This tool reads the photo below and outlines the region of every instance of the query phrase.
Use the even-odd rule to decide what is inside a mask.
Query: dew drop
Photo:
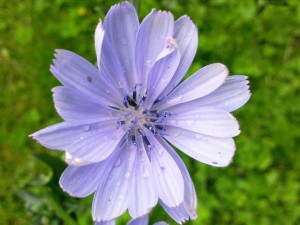
[[[90,125],[84,125],[83,127],[82,125],[82,130],[85,131],[89,131],[90,129]]]
[[[123,199],[124,197],[123,193],[122,195],[121,193],[119,196],[119,199]]]
[[[106,93],[109,94],[110,92],[110,90],[108,89],[106,89]]]
[[[195,138],[200,139],[200,140],[204,138],[203,137],[201,134],[195,134]]]
[[[146,60],[145,59],[144,64],[149,66],[151,62],[151,60]]]
[[[119,182],[118,181],[116,185],[119,186],[122,184]]]
[[[143,178],[148,178],[150,175],[150,173],[148,169],[145,169],[142,175]]]
[[[159,155],[162,156],[164,152],[163,149],[159,149],[158,152]]]
[[[124,176],[127,180],[130,176],[130,173],[128,172],[126,172]]]
[[[120,160],[122,159],[118,159],[115,164],[114,167],[116,168],[120,166],[122,161]]]
[[[195,121],[193,120],[186,120],[186,122],[185,122],[187,126],[190,126],[195,124]]]
[[[176,137],[180,135],[180,132],[175,132],[171,135],[174,137]]]

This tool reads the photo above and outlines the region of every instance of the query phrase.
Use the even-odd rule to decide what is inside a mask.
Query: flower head
[[[181,159],[168,143],[169,142],[194,159],[213,166],[227,166],[231,161],[235,151],[233,137],[239,134],[239,125],[230,112],[240,107],[248,101],[250,95],[246,76],[228,76],[227,68],[219,63],[209,65],[201,69],[179,85],[191,64],[196,52],[198,41],[198,34],[195,24],[186,16],[181,17],[175,21],[171,13],[153,10],[140,24],[134,7],[128,2],[111,7],[103,24],[99,22],[95,35],[95,44],[98,68],[76,54],[65,50],[56,50],[54,62],[50,70],[63,86],[53,88],[55,108],[64,121],[34,133],[32,137],[48,148],[66,152],[66,161],[69,165],[62,175],[60,181],[61,187],[72,196],[85,197],[95,192],[92,212],[95,222],[112,221],[127,210],[134,219],[148,214],[158,201],[172,218],[179,223],[196,218],[197,206],[197,199],[192,181]]]

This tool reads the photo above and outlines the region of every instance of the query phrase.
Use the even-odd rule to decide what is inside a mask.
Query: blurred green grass
[[[296,225],[300,220],[300,148],[300,103],[299,99],[300,81],[300,2],[283,0],[247,0],[243,1],[227,0],[166,0],[158,1],[142,0],[140,11],[141,20],[153,7],[172,11],[176,19],[183,14],[189,15],[199,29],[200,40],[197,55],[189,74],[201,67],[213,62],[221,62],[227,65],[232,74],[244,74],[249,75],[252,97],[246,106],[234,113],[240,122],[242,133],[236,138],[237,150],[233,163],[229,167],[221,169],[203,165],[183,156],[193,179],[199,200],[199,215],[197,221],[187,224],[248,224],[270,225],[275,224]],[[48,166],[33,155],[47,153],[60,158],[60,153],[49,151],[28,138],[28,134],[61,120],[54,110],[50,89],[59,84],[49,72],[54,49],[61,48],[73,51],[95,63],[93,35],[98,19],[103,17],[115,1],[94,0],[90,1],[60,0],[49,1],[43,0],[6,1],[0,0],[0,77],[1,81],[0,110],[1,123],[0,134],[0,224],[8,225],[39,224],[66,224],[62,214],[68,214],[79,224],[91,224],[90,214],[91,198],[80,200],[69,197],[61,192],[56,181],[58,175],[51,170],[61,165],[60,161]],[[158,208],[152,214],[151,220],[165,219],[166,215]],[[120,224],[129,217],[125,216],[121,220]],[[50,176],[54,181],[49,183]]]

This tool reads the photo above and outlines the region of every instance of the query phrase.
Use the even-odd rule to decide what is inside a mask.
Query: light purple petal
[[[226,79],[225,83],[213,92],[208,95],[198,99],[190,103],[195,106],[212,106],[231,112],[239,108],[245,104],[250,98],[249,83],[246,76],[238,75],[233,75],[235,76],[230,76]],[[186,107],[184,104],[182,107]]]
[[[99,69],[100,67],[100,58],[102,46],[105,33],[103,28],[102,21],[100,20],[96,28],[95,33],[95,37],[94,35],[95,41],[95,49],[97,58],[97,62]]]
[[[129,80],[129,88],[133,86],[137,81],[135,66],[135,47],[137,35],[139,24],[138,17],[136,11],[134,7],[131,3],[127,2],[122,3],[111,8],[106,16],[104,23],[104,27],[106,38],[111,42],[111,46],[114,50],[114,54],[118,58],[113,60],[119,60],[122,70],[122,75],[125,79]]]
[[[152,10],[152,12],[144,19],[139,28],[138,33],[136,47],[136,65],[137,73],[140,77],[142,83],[147,81],[148,74],[151,68],[158,56],[164,48],[166,39],[173,36],[174,24],[174,19],[171,13]]]
[[[166,222],[162,221],[158,222],[153,224],[154,225],[168,225]]]
[[[128,199],[129,201],[129,205],[128,210],[131,217],[135,218],[140,217],[150,212],[150,211],[156,204],[158,200],[157,190],[154,184],[154,180],[152,171],[151,164],[147,155],[141,136],[137,136],[139,149],[134,150],[139,152],[136,157],[133,168],[133,172],[130,183],[129,195]]]
[[[108,221],[96,222],[95,225],[116,225],[116,221],[114,220],[110,220],[112,221]]]
[[[159,56],[151,69],[149,73],[147,85],[147,93],[148,97],[146,103],[146,107],[150,107],[159,95],[164,89],[168,84],[172,78],[177,68],[180,61],[180,55],[177,44],[175,40],[169,37],[166,42],[166,46]]]
[[[217,89],[225,80],[228,74],[228,71],[225,65],[218,63],[214,63],[216,64],[211,64],[201,69],[194,74],[173,90],[168,97],[167,100],[157,104],[156,108],[163,109],[178,104],[194,100],[210,93]]]
[[[154,136],[150,132],[148,136],[150,138],[150,142],[152,146],[150,153],[150,157],[152,166],[153,176],[155,180],[155,184],[157,188],[159,198],[167,205],[170,207],[174,207],[179,205],[183,202],[184,198],[184,181],[181,173],[176,163],[170,155],[166,150]]]
[[[231,162],[236,149],[234,142],[232,138],[219,138],[213,137],[190,131],[181,128],[175,127],[167,127],[169,135],[165,137],[170,143],[191,157],[203,163],[214,166],[218,167],[222,167],[227,166]]]
[[[51,65],[50,70],[53,74],[64,86],[69,87],[76,89],[81,93],[102,102],[104,104],[108,104],[117,106],[122,104],[118,94],[118,90],[107,81],[100,74],[99,70],[89,62],[80,56],[72,52],[65,50],[56,50],[56,59],[53,60],[54,64],[55,65]]]
[[[193,60],[197,50],[198,42],[198,33],[197,28],[193,22],[192,22],[188,16],[183,16],[175,21],[174,28],[174,38],[178,44],[181,56],[180,63],[171,81],[164,91],[161,93],[160,97],[168,95],[182,79],[188,70]]]
[[[174,115],[170,117],[166,118],[166,124],[173,126],[178,127],[199,133],[211,136],[224,138],[237,136],[240,133],[238,121],[229,113],[223,110],[217,108],[211,107],[204,107],[192,108],[188,110],[179,106],[173,106],[171,111]]]
[[[30,135],[30,136],[44,146],[50,149],[59,150],[65,151],[67,147],[77,140],[82,133],[86,132],[86,127],[89,125],[85,125],[71,124],[66,122],[62,122],[48,127],[38,131]]]
[[[82,198],[87,196],[93,193],[97,188],[100,182],[100,180],[103,174],[103,164],[99,163],[95,163],[97,164],[92,164],[78,167],[74,166],[68,166],[68,167],[63,173],[61,177],[59,182],[62,189],[70,195],[73,196]]]
[[[109,174],[108,178],[103,178],[101,186],[96,190],[93,203],[93,216],[94,220],[99,221],[106,221],[111,220],[121,215],[128,207],[128,192],[130,181],[133,171],[133,164],[135,160],[137,150],[132,144],[123,149],[120,158],[116,160],[114,165]]]
[[[116,123],[112,123],[105,126],[100,129],[85,133],[87,135],[82,136],[75,142],[67,148],[67,152],[75,158],[79,158],[82,160],[89,162],[99,162],[105,160],[117,147],[119,143],[122,144],[121,141],[125,133],[125,131],[121,129],[116,129]]]
[[[184,188],[185,192],[184,197],[184,202],[178,206],[176,207],[169,207],[165,204],[162,201],[161,203],[164,208],[167,212],[176,222],[180,223],[185,221],[189,219],[189,218],[193,220],[197,217],[197,198],[194,186],[190,176],[184,163],[179,156],[169,144],[162,139],[159,139],[160,142],[168,152],[174,160],[179,168],[184,180]]]
[[[115,110],[106,106],[101,104],[97,99],[89,98],[89,96],[82,94],[78,90],[66,87],[61,86],[52,88],[55,107],[60,116],[66,121],[77,124],[87,124],[105,121],[114,120],[120,117],[120,110]]]
[[[141,217],[130,220],[127,225],[148,225],[149,219],[149,217],[147,213],[146,215]]]

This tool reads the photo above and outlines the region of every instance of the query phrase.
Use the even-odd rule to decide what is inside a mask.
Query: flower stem
[[[61,206],[59,202],[58,201],[57,197],[53,194],[50,194],[50,199],[49,197],[50,203],[50,205],[51,203],[58,217],[59,216],[64,222],[64,224],[69,225],[75,225],[76,223],[73,219],[73,218],[69,216]]]

